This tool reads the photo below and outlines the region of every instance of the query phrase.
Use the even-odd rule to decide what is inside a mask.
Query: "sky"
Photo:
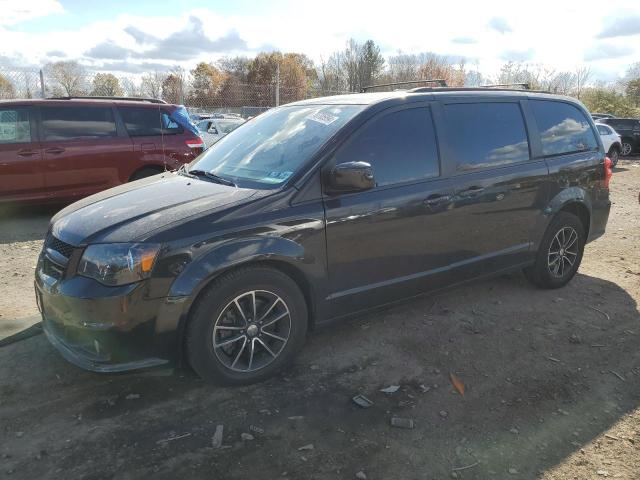
[[[52,61],[75,59],[92,69],[132,75],[179,66],[189,69],[200,61],[214,61],[223,56],[244,55],[251,57],[258,52],[275,50],[305,53],[316,62],[343,48],[350,37],[362,42],[371,38],[380,46],[383,54],[432,52],[466,60],[467,64],[485,74],[495,74],[506,61],[524,62],[558,70],[571,70],[584,66],[591,67],[595,79],[610,81],[622,76],[630,65],[640,61],[640,0],[577,1],[539,0],[534,2],[486,0],[478,1],[405,1],[313,0],[226,1],[158,0],[0,0],[0,68],[37,67]]]

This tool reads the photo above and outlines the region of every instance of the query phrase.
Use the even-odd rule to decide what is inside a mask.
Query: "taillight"
[[[613,163],[610,158],[606,155],[604,162],[604,179],[603,183],[605,188],[609,188],[609,184],[611,179],[613,175],[612,166],[613,168]]]
[[[189,147],[193,149],[204,149],[205,143],[204,145],[204,141],[200,138],[192,138],[185,140],[185,144]]]

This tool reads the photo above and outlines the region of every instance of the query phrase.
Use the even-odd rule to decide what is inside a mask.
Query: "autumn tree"
[[[210,106],[214,105],[216,98],[225,79],[225,75],[213,65],[209,63],[202,62],[197,65],[195,69],[191,70],[191,91],[189,97],[190,104],[197,106]]]
[[[625,88],[625,93],[631,103],[636,107],[640,107],[640,78],[636,78],[628,81]]]
[[[183,86],[183,82],[179,75],[175,73],[171,73],[167,75],[162,84],[162,99],[169,103],[177,104],[182,102]]]
[[[239,83],[248,83],[249,68],[251,61],[247,56],[236,56],[234,57],[223,57],[216,62],[216,65],[220,72],[234,78]]]
[[[86,94],[87,89],[86,84],[86,70],[76,61],[59,61],[57,62],[49,63],[45,65],[44,70],[48,78],[54,81],[53,90],[54,95],[78,96]]]
[[[630,97],[622,95],[613,88],[607,87],[594,87],[583,90],[582,100],[590,112],[599,112],[610,113],[620,117],[634,117],[640,115],[640,110],[633,103]]]
[[[117,77],[110,73],[98,73],[94,76],[93,83],[93,87],[90,95],[99,96],[123,96],[124,94],[123,90]]]
[[[15,89],[12,83],[4,76],[0,74],[0,99],[8,99],[15,98]]]
[[[253,86],[253,98],[259,106],[270,106],[273,102],[274,90],[278,66],[280,71],[280,102],[284,104],[305,98],[309,85],[307,74],[308,65],[305,61],[305,56],[299,54],[274,52],[269,53],[261,52],[251,61],[247,78],[249,84]]]

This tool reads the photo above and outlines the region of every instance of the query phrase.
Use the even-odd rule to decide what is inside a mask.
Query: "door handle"
[[[426,198],[423,202],[427,206],[431,207],[440,205],[448,202],[452,199],[451,195],[443,194],[433,194]]]
[[[17,151],[17,155],[21,156],[26,157],[32,156],[37,154],[38,152],[34,150],[22,149]]]
[[[464,197],[469,197],[474,196],[482,192],[486,188],[479,186],[472,186],[467,189],[459,192],[459,196]]]
[[[54,154],[60,154],[66,151],[64,150],[66,149],[59,147],[53,147],[45,149],[45,153]]]

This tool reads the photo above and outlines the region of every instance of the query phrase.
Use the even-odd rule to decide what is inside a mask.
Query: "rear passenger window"
[[[111,107],[88,107],[41,107],[41,113],[43,133],[44,140],[66,140],[71,139],[94,138],[113,137],[117,135],[113,113]]]
[[[364,125],[335,155],[336,164],[354,161],[362,161],[371,164],[374,173],[377,186],[381,186],[434,177],[439,176],[439,164],[436,139],[432,117],[429,108],[414,108],[394,112],[374,119]]]
[[[596,125],[596,127],[600,135],[608,135],[611,133],[608,128],[602,125]]]
[[[463,104],[445,104],[445,114],[450,144],[455,153],[456,167],[457,171],[468,171],[485,168],[496,167],[526,161],[530,158],[528,141],[524,122],[519,103],[475,103]]]
[[[0,144],[28,143],[31,142],[30,119],[30,110],[27,108],[11,108],[7,109],[0,109]]]
[[[126,129],[130,136],[155,136],[163,134],[169,134],[182,133],[182,129],[178,123],[170,117],[168,113],[157,108],[123,107],[118,107],[118,110],[124,122]]]
[[[598,144],[591,126],[584,114],[576,107],[568,103],[539,100],[531,100],[530,102],[541,137],[543,155],[556,155],[591,150],[597,148]]]

